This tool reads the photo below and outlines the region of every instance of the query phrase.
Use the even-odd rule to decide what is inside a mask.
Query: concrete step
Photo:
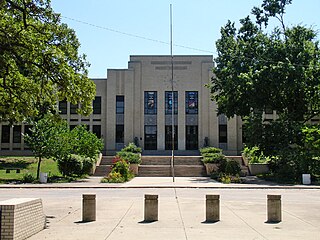
[[[206,176],[206,171],[204,166],[202,165],[176,165],[174,169],[175,176],[178,177],[197,177]]]
[[[140,165],[171,165],[171,156],[142,156],[142,164]],[[199,156],[175,156],[174,159],[174,165],[203,165],[202,161],[200,160],[203,159]]]
[[[172,176],[171,167],[168,165],[142,165],[140,166],[139,167],[139,171],[138,176],[143,177],[168,177]],[[205,166],[201,165],[176,165],[174,168],[174,173],[176,177],[195,177],[206,176]]]
[[[171,169],[169,165],[140,165],[139,167],[138,176],[141,177],[167,177],[171,176]]]
[[[111,165],[99,165],[98,167],[97,165],[95,172],[93,176],[106,176],[110,173],[111,169]]]
[[[103,156],[101,160],[100,165],[112,165],[112,163],[114,156]]]

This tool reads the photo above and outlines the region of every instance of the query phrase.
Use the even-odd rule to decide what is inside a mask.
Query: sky
[[[173,55],[211,55],[216,56],[215,43],[220,37],[220,28],[226,24],[228,20],[235,22],[239,27],[239,19],[243,18],[250,14],[252,7],[261,5],[262,0],[142,0],[50,0],[54,11],[61,14],[63,23],[74,29],[81,44],[80,53],[85,54],[90,64],[89,73],[89,78],[106,78],[107,69],[120,69],[127,68],[130,55],[170,55],[170,4],[172,4],[173,40]],[[320,0],[293,0],[286,10],[285,25],[290,26],[300,24],[318,30],[318,39],[320,39]],[[277,22],[273,21],[270,26],[276,26]]]

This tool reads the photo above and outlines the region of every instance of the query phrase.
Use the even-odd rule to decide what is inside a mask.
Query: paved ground
[[[176,240],[189,239],[278,239],[320,239],[320,189],[305,188],[301,186],[289,187],[262,185],[250,185],[256,188],[221,188],[225,186],[205,178],[176,178],[176,182],[172,183],[172,178],[137,178],[133,181],[117,187],[109,188],[94,188],[95,185],[101,186],[95,178],[81,185],[85,188],[79,188],[77,184],[71,184],[62,189],[54,188],[0,188],[0,200],[16,197],[40,197],[43,201],[44,211],[48,218],[48,228],[30,238],[31,240],[48,239],[93,239],[102,240],[137,239],[141,240],[148,239],[172,239]],[[266,194],[282,194],[283,220],[280,224],[266,224]],[[205,223],[205,194],[221,194],[221,221],[213,224]],[[95,193],[97,197],[97,221],[88,223],[82,223],[81,210],[82,193]],[[159,194],[159,221],[152,223],[143,223],[143,210],[144,196],[148,193]]]

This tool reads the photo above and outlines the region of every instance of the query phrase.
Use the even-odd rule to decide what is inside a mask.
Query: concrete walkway
[[[207,177],[176,177],[174,183],[172,177],[136,177],[130,181],[125,183],[100,183],[102,177],[88,177],[87,179],[83,179],[76,182],[66,183],[58,183],[36,184],[0,184],[0,189],[3,188],[226,188],[259,189],[320,189],[320,185],[290,185],[278,184],[262,180],[255,177],[250,176],[245,179],[246,183],[240,184],[224,184],[216,181]]]
[[[0,188],[0,200],[23,197],[33,197],[43,199],[44,212],[47,217],[47,228],[29,239],[32,240],[72,240],[76,239],[83,240],[91,239],[98,240],[151,240],[171,240],[242,239],[261,239],[274,240],[278,239],[301,240],[320,240],[320,190],[319,186],[282,186],[263,184],[224,184],[218,183],[208,178],[176,178],[174,184],[171,178],[142,178],[138,177],[127,183],[121,184],[100,184],[100,178],[90,178],[82,182],[63,184],[42,184],[19,186],[8,186]],[[283,222],[276,224],[266,224],[266,194],[282,194],[282,208]],[[214,223],[205,223],[205,194],[219,194],[221,199],[221,221]],[[144,194],[159,194],[159,221],[151,223],[143,223],[144,205]],[[83,193],[94,193],[97,197],[97,221],[86,223],[82,222],[82,197]]]

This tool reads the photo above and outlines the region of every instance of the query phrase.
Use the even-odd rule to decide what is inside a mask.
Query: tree
[[[253,146],[257,145],[267,155],[278,155],[290,151],[295,144],[303,145],[302,137],[302,128],[310,119],[320,114],[320,55],[319,44],[317,40],[317,33],[314,29],[299,25],[289,27],[285,25],[284,18],[286,6],[291,4],[292,0],[263,0],[261,7],[254,7],[252,13],[256,19],[255,23],[249,16],[240,20],[240,27],[237,31],[234,23],[229,21],[221,30],[221,37],[216,43],[218,56],[215,60],[214,76],[209,87],[213,98],[218,103],[218,114],[224,114],[229,118],[235,115],[241,116],[244,121],[246,144]],[[267,121],[261,117],[266,108],[274,109],[277,114],[277,119],[273,121]],[[277,18],[280,24],[271,31],[267,28],[270,18]]]
[[[30,130],[30,134],[24,134],[24,140],[27,144],[33,153],[36,158],[38,158],[37,175],[37,179],[39,178],[40,168],[43,158],[48,157],[52,157],[53,153],[55,150],[55,146],[59,139],[62,134],[68,130],[68,127],[65,121],[62,120],[57,116],[51,114],[47,114],[41,119],[37,121],[32,122],[32,127]]]
[[[80,45],[74,31],[60,21],[60,15],[55,13],[50,5],[50,0],[0,0],[0,121],[20,122],[31,117],[43,116],[46,112],[54,112],[57,101],[66,99],[74,104],[79,104],[79,113],[86,115],[90,114],[92,110],[92,101],[95,95],[95,85],[87,76],[87,68],[89,65],[86,60],[84,55],[80,56],[78,52]]]

